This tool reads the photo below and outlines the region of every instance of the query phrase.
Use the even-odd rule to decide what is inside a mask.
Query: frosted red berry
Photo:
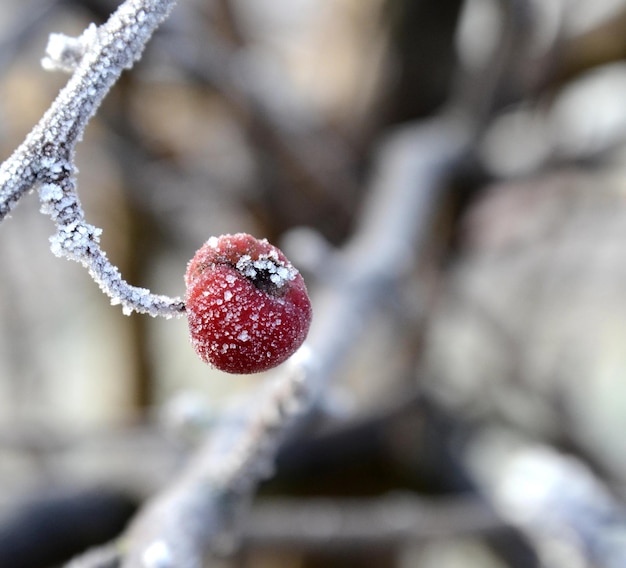
[[[311,305],[303,278],[281,251],[266,240],[259,240],[245,233],[210,238],[198,251],[188,265],[185,277],[186,288],[186,308],[192,345],[202,360],[216,368],[231,373],[253,373],[270,369],[285,361],[302,345],[308,332],[312,315]]]

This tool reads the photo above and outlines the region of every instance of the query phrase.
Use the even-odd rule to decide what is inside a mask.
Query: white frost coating
[[[236,269],[241,272],[244,276],[252,280],[256,279],[259,271],[269,274],[269,280],[279,288],[283,286],[286,282],[294,280],[298,273],[297,269],[290,264],[285,264],[278,256],[277,252],[273,250],[268,253],[259,255],[257,259],[253,261],[250,255],[242,255],[236,265]]]
[[[40,187],[39,193],[41,202],[45,204],[48,202],[59,201],[62,199],[63,195],[62,189],[56,184],[45,184]]]
[[[69,37],[63,34],[50,34],[48,43],[46,49],[46,55],[41,62],[43,68],[49,71],[54,71],[58,70],[70,73],[74,71],[78,66],[87,49],[92,45],[97,37],[97,27],[92,23],[83,33],[79,38]]]
[[[244,342],[248,341],[250,338],[250,337],[249,333],[245,330],[239,334],[237,338],[241,341]]]
[[[256,272],[252,266],[251,259],[250,255],[242,255],[236,264],[236,268],[246,276],[252,278],[256,277]]]
[[[145,568],[173,568],[173,563],[172,554],[167,544],[163,541],[155,541],[146,548],[142,556],[142,563]]]
[[[100,230],[86,222],[76,188],[75,148],[89,120],[94,114],[104,97],[123,71],[140,58],[145,44],[173,6],[176,0],[126,0],[103,26],[90,25],[78,39],[59,34],[52,34],[43,64],[47,69],[59,69],[74,72],[69,81],[39,123],[15,152],[0,167],[0,221],[7,217],[22,196],[38,185],[42,212],[51,216],[56,226],[56,234],[49,239],[52,253],[81,263],[114,304],[121,304],[124,313],[136,312],[165,317],[181,316],[185,309],[182,299],[155,295],[148,290],[131,286],[123,280],[118,269],[111,264],[99,246]]]

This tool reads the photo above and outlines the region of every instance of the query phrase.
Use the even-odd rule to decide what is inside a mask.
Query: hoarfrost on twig
[[[0,167],[0,221],[7,217],[23,195],[38,186],[42,212],[50,215],[56,226],[56,234],[50,238],[52,253],[81,263],[114,304],[121,304],[125,314],[136,312],[167,317],[182,315],[185,308],[182,299],[152,294],[149,290],[129,285],[122,277],[118,269],[112,265],[99,245],[101,230],[86,222],[77,191],[75,156],[75,147],[82,137],[86,125],[124,69],[130,68],[140,57],[147,41],[172,8],[176,0],[126,0],[103,26],[90,25],[78,39],[58,34],[51,35],[46,57],[42,62],[46,69],[74,72],[69,81],[40,121],[14,153]]]

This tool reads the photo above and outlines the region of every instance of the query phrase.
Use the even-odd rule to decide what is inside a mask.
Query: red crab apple
[[[293,354],[302,344],[308,332],[312,315],[311,305],[303,278],[281,251],[266,240],[259,240],[248,234],[240,233],[210,238],[196,253],[188,265],[185,277],[186,290],[186,308],[192,345],[201,359],[215,368],[231,373],[255,373],[275,367]]]

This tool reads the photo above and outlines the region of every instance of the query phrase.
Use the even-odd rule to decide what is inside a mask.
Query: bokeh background
[[[173,296],[184,294],[183,273],[194,252],[209,236],[244,231],[277,243],[304,274],[314,301],[332,286],[337,262],[368,210],[382,143],[400,129],[414,129],[438,116],[456,116],[471,131],[472,143],[447,173],[426,227],[419,226],[420,246],[407,242],[407,269],[389,287],[363,331],[350,340],[329,394],[325,416],[281,452],[275,477],[263,486],[240,552],[225,564],[245,567],[390,566],[423,568],[626,567],[626,524],[623,505],[626,462],[626,3],[622,0],[180,0],[170,18],[151,41],[141,62],[121,79],[89,126],[78,151],[79,189],[88,221],[103,229],[102,247],[130,283]],[[53,257],[47,244],[54,227],[32,194],[0,226],[0,567],[53,567],[88,546],[114,538],[142,500],[166,484],[186,457],[197,429],[208,429],[220,406],[265,378],[227,376],[203,366],[189,346],[185,321],[121,315],[79,265]],[[39,66],[50,32],[79,35],[90,22],[102,23],[119,3],[107,0],[3,0],[0,10],[0,151],[6,158],[39,119],[68,78]],[[386,254],[370,239],[372,259]],[[332,535],[355,529],[333,545]]]

